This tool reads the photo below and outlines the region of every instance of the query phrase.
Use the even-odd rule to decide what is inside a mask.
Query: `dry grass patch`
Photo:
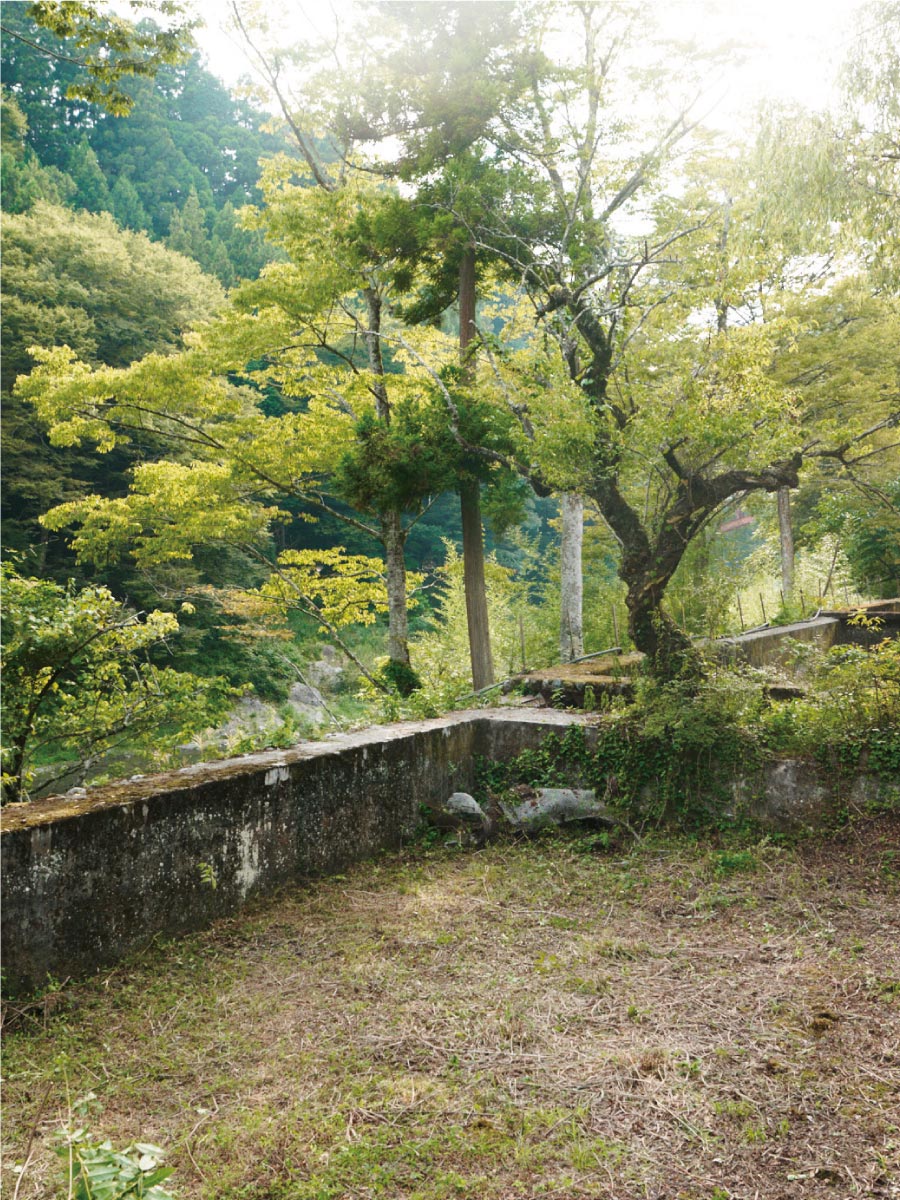
[[[589,842],[561,838],[494,846],[476,853],[421,851],[297,889],[203,935],[157,948],[103,978],[54,992],[26,1012],[11,1011],[6,1041],[6,1194],[22,1199],[54,1195],[52,1141],[77,1098],[89,1095],[87,1123],[120,1145],[139,1138],[168,1147],[178,1197],[290,1200],[586,1197],[733,1200],[900,1195],[900,818],[888,816],[857,825],[830,839],[786,849],[770,843],[735,848],[660,841],[626,853],[592,854]]]

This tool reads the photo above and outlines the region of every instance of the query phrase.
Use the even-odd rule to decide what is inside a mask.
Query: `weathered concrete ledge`
[[[767,627],[716,640],[712,645],[716,653],[727,659],[739,660],[758,667],[780,660],[788,647],[784,643],[788,641],[812,644],[823,650],[836,646],[852,644],[867,647],[885,637],[900,638],[900,600],[895,599],[868,603],[857,608],[822,610],[814,617],[787,625]],[[851,623],[858,612],[878,620],[878,632]]]
[[[33,991],[52,978],[78,977],[116,962],[157,935],[172,936],[199,929],[292,881],[341,869],[413,838],[423,805],[438,810],[452,793],[473,791],[476,758],[505,761],[574,725],[583,727],[588,750],[597,747],[597,717],[546,710],[477,710],[436,720],[383,726],[273,751],[208,763],[93,789],[83,795],[50,797],[1,810],[3,965],[9,994]],[[727,781],[710,776],[712,805],[781,829],[815,827],[834,803],[884,803],[900,796],[900,781],[865,775],[850,780],[833,778],[809,763],[789,759]]]
[[[297,745],[291,749],[244,756],[93,789],[78,798],[56,796],[6,808],[0,815],[3,892],[3,957],[7,989],[13,994],[41,986],[48,977],[75,977],[114,963],[156,935],[173,935],[205,927],[216,918],[236,911],[248,898],[263,895],[297,878],[333,871],[409,840],[418,826],[420,805],[439,805],[454,791],[472,790],[476,755],[502,760],[539,745],[547,734],[585,721],[581,716],[554,711],[488,712],[479,710],[432,721],[399,724]]]
[[[784,758],[767,762],[754,773],[736,777],[731,784],[731,815],[744,813],[761,826],[788,833],[810,833],[823,826],[823,820],[840,808],[849,806],[858,811],[875,806],[900,805],[900,777],[890,778],[861,769],[848,776],[840,776],[804,759]]]
[[[787,648],[783,643],[787,641],[809,643],[824,651],[837,643],[841,630],[841,621],[835,616],[819,616],[814,618],[788,625],[771,627],[721,639],[712,644],[715,652],[725,658],[739,659],[757,668],[778,660]]]

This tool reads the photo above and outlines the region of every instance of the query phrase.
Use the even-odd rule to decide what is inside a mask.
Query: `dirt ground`
[[[857,821],[838,834],[793,846],[653,840],[609,851],[597,835],[500,844],[478,851],[422,849],[294,890],[202,935],[151,948],[131,963],[84,984],[64,984],[6,1013],[4,1195],[20,1199],[66,1195],[52,1147],[60,1128],[71,1120],[123,1145],[137,1139],[164,1146],[175,1172],[167,1186],[181,1199],[288,1200],[592,1197],[667,1200],[797,1200],[900,1197],[900,814]]]

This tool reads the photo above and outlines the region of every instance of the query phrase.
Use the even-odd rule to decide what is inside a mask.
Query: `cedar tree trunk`
[[[405,538],[400,511],[389,510],[382,514],[381,525],[386,562],[386,583],[388,598],[388,652],[390,660],[409,668],[410,662],[408,639],[408,615],[406,590],[406,571],[404,554]]]
[[[460,490],[465,595],[471,666],[474,690],[478,691],[494,683],[485,580],[483,534],[480,507],[480,488],[476,479],[461,483]],[[459,283],[460,356],[464,371],[469,371],[466,351],[474,333],[475,321],[475,249],[471,246],[466,248],[461,261]]]
[[[409,669],[407,586],[404,552],[406,534],[403,528],[401,510],[389,507],[380,513],[381,540],[384,546],[386,566],[386,586],[388,598],[388,654],[391,662]],[[377,418],[385,424],[390,424],[391,414],[384,378],[385,373],[381,349],[380,329],[382,308],[382,299],[373,287],[364,290],[367,314],[367,328],[364,335],[370,371],[374,375],[373,385]]]

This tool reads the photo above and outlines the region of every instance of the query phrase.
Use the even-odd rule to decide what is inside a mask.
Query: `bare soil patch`
[[[656,840],[618,852],[603,852],[598,839],[558,837],[492,846],[477,852],[421,850],[297,889],[207,933],[153,949],[103,978],[50,991],[30,1008],[8,1011],[6,1037],[4,1194],[22,1199],[57,1195],[52,1140],[78,1099],[92,1093],[84,1123],[121,1145],[138,1138],[168,1147],[178,1197],[290,1200],[586,1197],[727,1200],[900,1197],[900,816],[886,815],[797,846]]]

